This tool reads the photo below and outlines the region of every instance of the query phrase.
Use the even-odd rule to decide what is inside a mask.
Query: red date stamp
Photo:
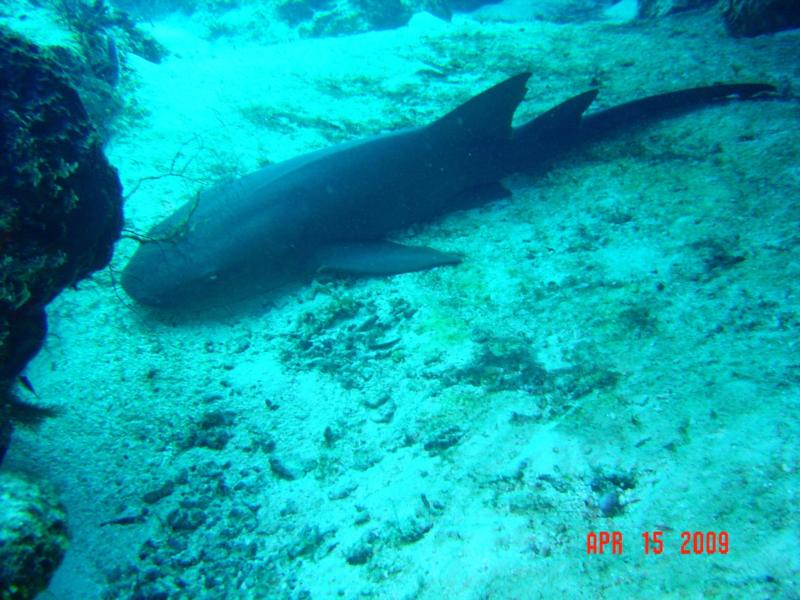
[[[682,555],[727,555],[730,550],[730,537],[728,531],[681,531],[680,536],[680,544],[676,545],[678,553]],[[586,543],[587,554],[592,555],[609,553],[615,555],[623,555],[623,533],[618,531],[592,531],[587,534]],[[642,533],[643,543],[643,553],[647,555],[651,554],[659,555],[665,552],[664,532],[659,530]]]

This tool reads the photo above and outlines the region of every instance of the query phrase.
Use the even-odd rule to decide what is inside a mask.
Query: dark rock
[[[347,563],[351,565],[362,565],[368,562],[373,555],[373,550],[371,546],[363,542],[359,542],[345,552],[345,556]]]
[[[319,529],[316,525],[305,525],[292,541],[286,546],[286,553],[289,558],[293,560],[302,556],[311,556],[322,543],[325,538],[325,534],[321,533]]]
[[[188,542],[181,537],[175,536],[170,536],[167,540],[166,544],[168,548],[176,553],[182,552],[188,548]]]
[[[296,26],[303,22],[312,19],[317,11],[330,9],[332,4],[331,0],[283,0],[277,7],[278,16],[292,26]]]
[[[4,260],[0,270],[0,394],[5,395],[13,380],[40,348],[46,333],[45,306],[67,286],[71,286],[108,264],[122,225],[121,187],[116,171],[108,162],[78,94],[70,84],[61,67],[51,54],[4,28],[0,28],[0,154],[0,235]]]
[[[0,599],[29,600],[46,589],[51,577],[61,562],[68,544],[68,539],[65,513],[58,499],[53,492],[25,478],[7,473],[0,473],[0,562]]]
[[[173,481],[167,481],[158,488],[144,494],[142,498],[145,503],[150,504],[155,503],[172,494],[175,488],[175,485]]]
[[[602,515],[606,517],[614,517],[622,513],[625,506],[621,499],[621,492],[634,489],[636,485],[636,476],[634,472],[628,473],[621,472],[611,473],[598,472],[590,481],[590,489],[598,495],[598,500],[596,505]]]
[[[354,524],[359,526],[368,523],[371,519],[370,514],[362,507],[357,507],[357,513],[354,519]]]
[[[458,380],[493,390],[519,389],[527,387],[541,389],[548,378],[548,372],[538,361],[529,343],[525,339],[491,337],[481,342],[479,352],[469,364],[454,374]]]
[[[597,506],[604,517],[613,517],[622,513],[624,507],[617,492],[611,491],[603,495],[598,501]]]
[[[371,29],[381,30],[397,28],[403,26],[408,23],[412,15],[412,9],[401,0],[351,0],[352,4],[360,13]]]
[[[167,54],[167,50],[151,36],[139,28],[134,19],[120,7],[112,7],[104,1],[64,1],[54,5],[59,16],[76,35],[83,54],[94,69],[100,68],[102,74],[108,71],[108,60],[113,61],[116,48],[112,49],[108,41],[114,33],[124,44],[125,48],[144,59],[154,63],[160,63]]]
[[[347,0],[336,2],[329,0],[283,0],[277,7],[278,15],[292,26],[299,27],[301,34],[312,37],[337,36],[375,30],[384,30],[400,27],[408,23],[413,13],[411,6],[402,0]]]
[[[169,598],[169,594],[166,590],[159,588],[153,588],[139,591],[136,596],[137,600],[166,600]]]
[[[186,509],[180,508],[174,510],[167,515],[167,522],[174,531],[194,531],[206,522],[207,516],[201,509]]]
[[[462,430],[457,426],[453,426],[439,431],[430,439],[424,445],[424,449],[432,455],[436,455],[453,446],[460,441],[464,434]]]
[[[715,0],[638,0],[638,17],[645,18],[661,17],[670,14],[674,14],[690,10],[708,7],[714,4]]]
[[[324,429],[323,436],[324,440],[327,447],[332,447],[337,440],[341,439],[342,435],[341,431],[337,429],[335,430],[329,426]]]
[[[196,447],[203,447],[215,450],[222,450],[233,436],[231,429],[235,423],[235,413],[231,411],[219,410],[212,410],[203,414],[187,438],[185,445],[187,448]]]
[[[722,0],[722,13],[728,30],[734,37],[752,37],[767,33],[771,33],[800,27],[800,2],[796,0]]]
[[[447,3],[452,10],[460,12],[471,12],[485,5],[497,4],[503,1],[501,0],[448,0]]]
[[[611,490],[633,490],[636,486],[636,475],[633,473],[604,473],[600,472],[593,477],[590,482],[590,486],[593,492],[602,493]]]
[[[427,12],[430,14],[448,22],[452,20],[453,11],[449,4],[448,0],[421,0],[415,8],[419,11]]]
[[[295,473],[285,465],[282,461],[275,457],[270,457],[269,462],[270,468],[275,475],[281,479],[288,480],[292,480],[296,479]]]
[[[179,506],[184,509],[206,509],[211,503],[211,498],[202,494],[197,494],[190,497],[185,497],[180,500]]]
[[[433,523],[427,520],[415,518],[408,518],[399,524],[397,533],[398,541],[402,544],[410,544],[419,541],[426,533],[432,529]]]
[[[281,517],[285,517],[297,514],[299,510],[298,506],[294,501],[290,499],[283,508],[280,509],[279,513]]]
[[[260,450],[266,453],[270,453],[274,451],[276,446],[275,440],[270,434],[262,432],[258,432],[260,433],[254,434],[250,444],[244,449],[249,452],[253,452]]]
[[[382,406],[391,399],[391,394],[383,394],[375,397],[372,397],[364,400],[364,405],[370,409],[374,409],[378,408]]]
[[[373,422],[380,423],[387,423],[391,422],[395,414],[397,407],[393,400],[388,403],[383,405],[377,410],[375,415],[372,418]]]
[[[509,511],[516,514],[533,514],[540,513],[552,510],[554,507],[554,503],[542,494],[531,491],[522,491],[510,495],[508,505]]]

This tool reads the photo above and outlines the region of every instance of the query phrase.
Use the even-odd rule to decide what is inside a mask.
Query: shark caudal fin
[[[597,95],[597,90],[592,90],[569,99],[523,125],[513,129],[511,152],[509,159],[509,172],[520,170],[529,170],[540,165],[563,151],[602,135],[624,130],[628,127],[643,124],[650,120],[674,116],[703,106],[728,100],[732,98],[747,99],[776,91],[773,85],[759,83],[743,83],[739,84],[724,84],[686,89],[647,97],[602,110],[585,114]]]
[[[586,115],[581,124],[582,135],[586,139],[630,126],[640,124],[648,120],[673,116],[707,105],[734,99],[746,99],[777,91],[774,86],[762,83],[741,83],[737,84],[723,84],[685,89],[639,99]]]
[[[514,113],[524,98],[526,91],[526,83],[532,73],[525,72],[509,78],[477,95],[437,120],[428,126],[455,140],[471,138],[480,139],[508,138],[511,134],[511,124]]]

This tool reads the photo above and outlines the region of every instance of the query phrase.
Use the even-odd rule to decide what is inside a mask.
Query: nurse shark
[[[175,309],[222,303],[278,288],[286,283],[308,279],[321,272],[361,276],[380,276],[417,271],[460,262],[460,256],[425,247],[396,243],[387,237],[416,223],[511,195],[500,180],[514,173],[541,169],[571,149],[627,127],[733,98],[749,98],[776,90],[764,83],[731,83],[677,90],[586,113],[599,91],[590,90],[569,99],[520,126],[512,127],[512,117],[524,98],[530,73],[525,72],[507,79],[472,98],[429,125],[341,144],[278,163],[201,193],[153,228],[125,268],[121,277],[122,286],[131,297],[145,305]]]

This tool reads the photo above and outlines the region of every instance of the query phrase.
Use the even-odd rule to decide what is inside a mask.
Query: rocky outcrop
[[[66,287],[71,286],[108,264],[122,225],[121,186],[115,169],[110,166],[78,95],[51,54],[5,29],[0,29],[0,162],[0,409],[6,406],[10,384],[39,349],[46,333],[45,306]],[[0,432],[4,428],[4,410],[0,410]]]
[[[309,37],[339,36],[377,30],[392,29],[406,25],[414,13],[425,11],[445,20],[450,20],[454,12],[470,12],[488,4],[497,4],[502,0],[278,0],[277,9],[279,17],[293,27],[297,27],[300,34]]]
[[[638,0],[638,17],[643,18],[660,17],[690,10],[708,8],[716,5],[721,12],[729,33],[735,37],[750,37],[800,27],[800,2],[796,0]]]
[[[796,0],[722,0],[722,11],[728,31],[735,37],[750,37],[800,27],[800,2]]]
[[[713,5],[715,0],[638,0],[638,17],[645,18],[659,17],[695,9],[704,8]]]
[[[289,24],[298,27],[301,34],[310,37],[336,36],[347,35],[366,31],[391,29],[405,25],[410,19],[413,13],[411,6],[402,0],[283,0],[277,7],[279,16]]]
[[[18,475],[0,472],[0,572],[0,599],[26,600],[33,598],[47,587],[51,577],[62,560],[68,544],[67,528],[65,513],[58,499],[52,491]]]

